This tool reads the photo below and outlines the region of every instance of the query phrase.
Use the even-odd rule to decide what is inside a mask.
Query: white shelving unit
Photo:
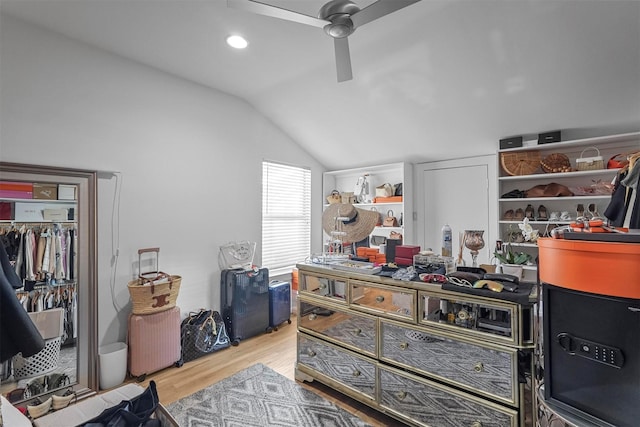
[[[611,194],[585,194],[579,191],[573,191],[576,195],[568,197],[504,198],[502,196],[513,190],[527,190],[537,185],[553,183],[563,184],[573,190],[591,186],[598,183],[611,183],[620,169],[606,169],[608,160],[617,154],[640,151],[640,132],[629,133],[589,138],[508,149],[498,151],[498,165],[500,165],[500,154],[507,153],[529,151],[538,151],[541,159],[553,153],[561,153],[568,157],[574,172],[546,173],[540,168],[534,173],[529,175],[511,176],[500,166],[498,182],[498,211],[499,219],[498,224],[499,236],[506,244],[509,240],[508,235],[509,226],[517,230],[521,220],[510,220],[504,219],[505,212],[511,209],[515,212],[519,208],[524,211],[530,203],[534,210],[534,220],[529,222],[541,235],[555,227],[568,224],[577,217],[577,208],[580,203],[584,208],[584,213],[588,213],[588,205],[594,204],[598,213],[602,216],[610,201]],[[576,159],[581,157],[584,150],[595,146],[603,157],[605,169],[576,171]],[[567,212],[571,220],[545,221],[538,220],[538,209],[541,204],[547,209],[547,218],[551,217],[552,212]],[[512,243],[513,246],[534,256],[537,256],[537,245],[533,243]],[[585,152],[584,157],[595,156],[595,150]],[[535,272],[535,266],[526,268]]]
[[[15,213],[15,206],[16,204],[21,205],[30,205],[36,207],[40,210],[40,214],[43,218],[31,219],[27,219],[14,216],[10,219],[4,219],[0,220],[0,224],[27,223],[37,224],[58,223],[76,223],[75,219],[53,220],[48,220],[44,219],[42,210],[47,209],[77,209],[77,201],[73,200],[40,199],[3,198],[0,198],[0,202],[12,203],[14,206],[12,209]]]
[[[403,234],[403,244],[413,241],[413,205],[412,164],[402,162],[398,163],[326,172],[323,175],[323,208],[329,207],[326,198],[334,190],[341,192],[353,192],[359,177],[367,175],[371,195],[375,198],[375,187],[388,183],[394,186],[402,182],[403,187],[403,197],[401,202],[385,203],[357,203],[355,207],[366,210],[374,209],[384,217],[390,209],[399,222],[402,217],[402,225],[395,227],[376,227],[370,235],[389,237],[392,230]]]

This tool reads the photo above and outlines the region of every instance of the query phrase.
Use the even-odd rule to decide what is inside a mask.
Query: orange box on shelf
[[[20,182],[8,181],[0,181],[0,190],[14,191],[19,192],[33,192],[33,184],[31,183]]]
[[[403,200],[403,196],[392,196],[390,197],[375,197],[374,199],[374,203],[401,203]]]
[[[542,282],[561,287],[595,294],[638,299],[640,296],[640,244],[636,243],[607,242],[599,241],[583,241],[547,238],[542,238],[537,241],[539,252],[539,262],[538,273]]]

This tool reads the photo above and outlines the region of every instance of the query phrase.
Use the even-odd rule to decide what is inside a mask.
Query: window
[[[270,269],[270,275],[284,274],[289,273],[296,264],[305,260],[310,255],[311,187],[311,176],[310,169],[271,162],[263,161],[262,240],[262,266]]]

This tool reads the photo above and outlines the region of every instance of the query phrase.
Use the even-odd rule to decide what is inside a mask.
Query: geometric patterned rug
[[[176,420],[181,427],[261,427],[265,426],[294,427],[366,427],[370,425],[360,419],[313,392],[308,390],[262,364],[256,364],[248,368],[167,406],[167,410]]]

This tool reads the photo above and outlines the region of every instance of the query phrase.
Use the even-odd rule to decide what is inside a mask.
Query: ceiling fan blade
[[[338,82],[341,82],[353,79],[348,39],[349,38],[345,37],[343,38],[335,38],[334,41],[335,57],[336,61],[337,77]]]
[[[311,16],[296,12],[253,0],[227,0],[227,6],[233,8],[247,11],[258,14],[295,22],[321,28],[322,28],[331,22]]]
[[[352,15],[351,18],[355,28],[359,27],[367,23],[403,8],[421,0],[379,0],[374,3]]]

